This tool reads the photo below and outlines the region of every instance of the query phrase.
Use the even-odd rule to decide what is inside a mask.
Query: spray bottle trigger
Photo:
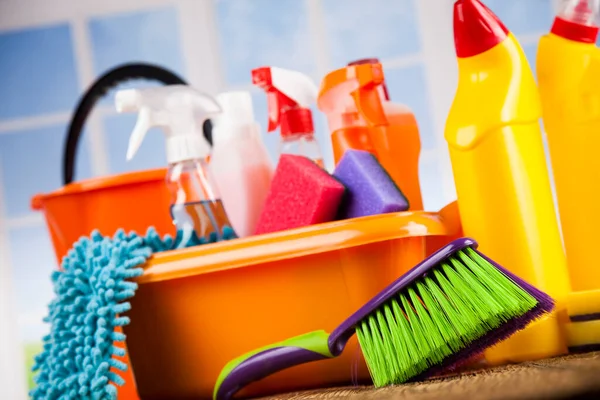
[[[153,126],[152,121],[152,113],[150,109],[145,107],[139,111],[137,120],[129,140],[128,148],[126,157],[129,162],[135,155],[142,143],[148,130]]]
[[[384,111],[380,96],[375,87],[369,90],[359,89],[353,92],[352,93],[358,111],[369,124],[374,126],[385,125],[388,121]]]
[[[279,126],[280,122],[280,117],[279,94],[274,90],[267,90],[267,98],[268,120],[269,118],[268,125],[268,132],[272,132]]]

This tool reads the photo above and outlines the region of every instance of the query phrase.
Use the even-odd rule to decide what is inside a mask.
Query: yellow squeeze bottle
[[[600,213],[596,212],[600,191],[600,158],[597,153],[600,148],[600,72],[599,51],[595,44],[599,29],[594,22],[599,0],[575,0],[566,2],[554,21],[551,32],[540,39],[537,58],[537,67],[544,125],[548,140],[568,267],[572,289],[578,291],[600,289],[600,270],[597,266],[597,243],[596,230],[600,223]]]
[[[445,136],[448,143],[464,234],[478,240],[482,251],[523,279],[554,297],[558,310],[564,310],[565,299],[570,289],[567,268],[552,196],[539,123],[541,112],[536,84],[522,49],[516,39],[491,11],[478,0],[457,0],[454,7],[454,31],[459,73],[457,92],[447,120]],[[567,351],[558,319],[567,313],[563,311],[540,320],[484,353],[489,363],[516,362],[558,355]]]

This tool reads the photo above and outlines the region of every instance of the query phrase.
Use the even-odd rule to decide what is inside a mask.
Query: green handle
[[[251,351],[227,363],[218,377],[213,394],[214,400],[223,400],[230,399],[238,391],[250,383],[261,379],[281,370],[297,365],[309,362],[333,357],[328,347],[329,334],[321,330],[298,336]]]

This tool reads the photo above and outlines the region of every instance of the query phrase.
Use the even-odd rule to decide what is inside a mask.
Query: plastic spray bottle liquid
[[[281,138],[279,154],[291,154],[304,156],[316,162],[319,166],[324,167],[322,152],[314,134],[313,116],[309,106],[316,102],[318,89],[309,77],[299,72],[275,67],[260,67],[252,71],[253,84],[261,88],[267,93],[269,118],[268,131],[270,132],[280,127]]]
[[[465,236],[477,238],[481,251],[526,281],[551,295],[557,302],[557,312],[534,323],[524,330],[485,352],[486,359],[491,363],[522,361],[553,356],[567,352],[559,321],[564,314],[566,297],[571,289],[554,206],[539,120],[541,109],[536,83],[523,51],[516,39],[493,13],[477,0],[457,0],[454,7],[454,32],[459,75],[457,91],[447,121],[445,135],[448,144],[457,193],[459,210]]]
[[[216,185],[209,170],[207,161],[210,151],[210,147],[203,134],[202,126],[205,120],[220,113],[221,109],[215,99],[184,85],[173,85],[156,88],[144,89],[130,89],[117,92],[115,101],[118,112],[138,112],[138,119],[131,135],[126,159],[131,160],[141,145],[148,130],[153,127],[161,127],[166,137],[166,148],[168,167],[166,182],[171,195],[171,215],[180,237],[181,248],[195,242],[193,233],[201,243],[212,242],[231,238],[234,234]],[[148,216],[149,224],[152,220],[152,216]]]
[[[322,82],[318,99],[318,108],[327,115],[334,154],[334,159],[337,164],[347,149],[352,149],[368,151],[375,155],[397,185],[408,198],[411,210],[422,210],[423,206],[419,178],[419,164],[420,142],[418,127],[413,114],[406,106],[394,104],[385,99],[383,67],[378,63],[363,62],[333,71],[326,75]]]
[[[260,127],[254,119],[253,107],[250,93],[243,91],[221,93],[216,98],[223,110],[221,114],[213,119],[213,150],[210,162],[211,171],[219,187],[223,202],[234,228],[239,237],[245,237],[253,234],[270,186],[273,174],[273,166],[266,148],[261,138]]]
[[[600,213],[596,212],[600,191],[600,159],[598,152],[600,145],[600,76],[599,51],[595,44],[598,35],[597,16],[600,0],[570,0],[563,2],[549,34],[542,37],[539,44],[537,58],[537,70],[544,122],[550,153],[564,241],[572,289],[578,291],[600,289],[600,270],[597,266],[597,244],[596,229],[600,224]]]

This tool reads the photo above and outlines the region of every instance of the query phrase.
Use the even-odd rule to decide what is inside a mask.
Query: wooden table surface
[[[359,387],[336,388],[285,394],[269,397],[263,399],[276,400],[363,399],[392,400],[400,399],[421,400],[453,400],[500,399],[504,400],[531,399],[600,399],[600,352],[596,352],[512,365],[476,371],[448,377],[433,379],[424,382],[408,384],[377,389],[365,386]]]

